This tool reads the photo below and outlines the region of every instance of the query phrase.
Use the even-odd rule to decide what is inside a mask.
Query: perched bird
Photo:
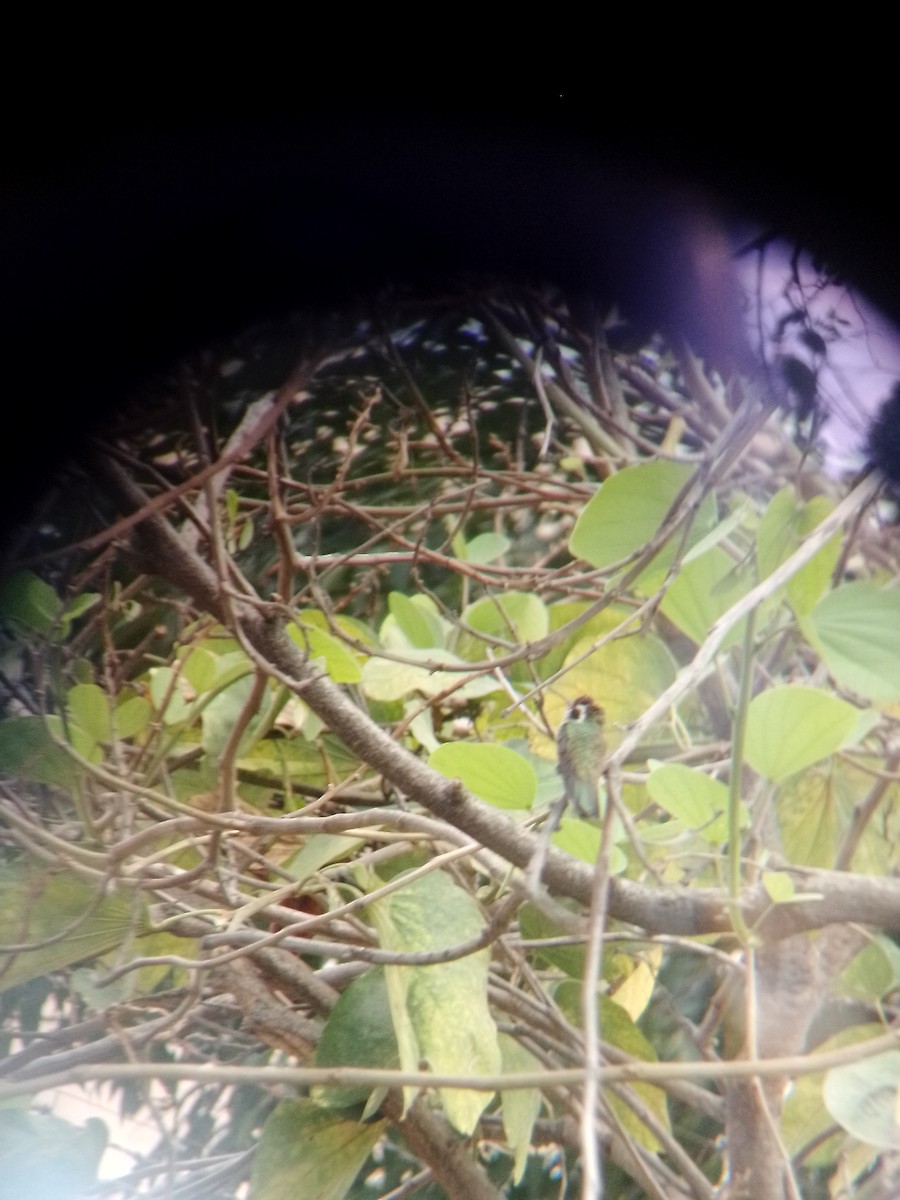
[[[605,753],[603,730],[605,711],[585,695],[571,703],[557,731],[558,771],[564,782],[565,798],[580,817],[599,817],[599,781],[602,761]]]

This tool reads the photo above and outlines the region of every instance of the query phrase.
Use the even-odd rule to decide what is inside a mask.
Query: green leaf
[[[281,1101],[264,1124],[253,1162],[250,1196],[252,1200],[339,1200],[346,1195],[387,1125],[382,1121],[364,1124],[346,1119],[334,1110],[324,1109],[309,1099]]]
[[[808,535],[830,514],[834,506],[826,496],[816,496],[805,504],[799,499],[794,488],[786,486],[772,498],[761,521],[757,536],[757,563],[760,580],[765,579],[798,548]],[[836,534],[787,583],[788,598],[796,615],[802,617],[808,614],[829,584],[841,550],[841,534]]]
[[[49,734],[62,742],[68,743],[76,754],[87,761],[92,763],[101,762],[103,758],[103,753],[91,734],[84,730],[72,720],[64,721],[60,716],[50,715],[45,718],[45,723]]]
[[[746,497],[730,514],[713,527],[711,531],[694,544],[684,555],[682,564],[686,565],[705,554],[714,547],[718,546],[729,537],[734,530],[741,526],[754,511],[754,506]]]
[[[779,790],[776,802],[783,849],[788,861],[800,865],[825,868],[833,866],[836,854],[851,820],[852,809],[841,796],[832,770],[808,771],[789,779]]]
[[[424,1060],[436,1074],[494,1074],[501,1068],[497,1031],[487,1005],[487,987],[490,953],[482,950],[458,960],[427,966],[387,966],[385,972],[393,1021],[403,1070],[418,1070]],[[485,924],[477,902],[441,872],[433,871],[370,906],[382,949],[403,953],[418,953],[452,948],[481,934]],[[488,1093],[465,1089],[438,1089],[449,1122],[463,1135],[472,1134],[490,1097]],[[412,1100],[416,1089],[404,1088],[407,1107]]]
[[[333,681],[339,683],[355,683],[361,680],[360,666],[353,652],[337,638],[317,624],[309,621],[306,614],[298,615],[293,622],[287,626],[287,632],[292,641],[311,657],[322,661],[326,672]]]
[[[415,691],[427,696],[434,696],[460,683],[466,677],[463,672],[441,671],[441,663],[464,665],[462,660],[445,650],[426,650],[411,648],[404,655],[409,658],[420,658],[433,666],[421,666],[374,657],[364,662],[362,670],[362,684],[367,695],[373,700],[388,701],[401,700]],[[468,680],[459,688],[457,694],[473,699],[479,698],[498,690],[498,682],[491,675]]]
[[[800,1075],[794,1081],[785,1098],[781,1128],[787,1152],[792,1156],[802,1153],[805,1162],[812,1167],[832,1167],[839,1154],[846,1154],[846,1136],[839,1126],[835,1133],[835,1123],[823,1102],[824,1070]],[[816,1052],[824,1054],[850,1046],[859,1046],[883,1033],[883,1027],[875,1023],[847,1027],[816,1046]]]
[[[827,1071],[823,1092],[824,1102],[832,1116],[842,1127],[865,1144],[881,1148],[900,1148],[900,1122],[898,1118],[898,1098],[900,1094],[900,1051],[889,1052]]]
[[[320,833],[309,838],[297,853],[293,855],[284,863],[283,868],[290,876],[302,884],[323,867],[335,862],[349,862],[355,852],[365,843],[361,838],[332,834]]]
[[[656,1051],[622,1007],[604,995],[599,995],[598,1000],[598,1028],[602,1039],[637,1059],[648,1062],[658,1061]],[[627,1132],[646,1148],[654,1152],[660,1149],[658,1141],[653,1133],[611,1088],[604,1094]],[[666,1094],[660,1087],[646,1083],[637,1082],[628,1085],[666,1129],[670,1129]],[[581,1006],[581,983],[566,980],[556,990],[554,998],[573,1025],[582,1025]]]
[[[783,903],[791,901],[796,893],[796,887],[793,877],[785,871],[763,871],[761,879],[767,894],[774,903]]]
[[[154,708],[166,725],[175,725],[186,721],[196,710],[195,702],[186,700],[182,692],[179,678],[174,668],[165,666],[151,668],[148,673],[150,695]]]
[[[558,828],[552,838],[553,845],[579,859],[592,865],[596,862],[600,847],[601,835],[597,825],[583,820],[563,817]],[[610,874],[615,875],[622,873],[627,865],[627,859],[619,846],[614,844],[610,847],[609,862]]]
[[[699,645],[705,641],[715,621],[749,590],[751,582],[731,557],[720,547],[716,547],[683,566],[665,594],[661,606],[662,613]],[[742,639],[745,622],[741,621],[729,634],[724,643],[726,647]]]
[[[358,768],[359,764],[338,739],[330,735],[322,735],[314,745],[302,738],[266,738],[253,744],[251,752],[242,754],[237,763],[239,771],[251,771],[258,775],[270,775],[273,786],[282,790],[293,782],[301,782],[323,790],[336,780]]]
[[[100,593],[82,593],[72,598],[64,607],[60,615],[60,619],[67,633],[73,622],[96,605],[101,599]]]
[[[502,745],[487,743],[452,742],[441,745],[430,755],[429,764],[448,778],[461,780],[466,788],[486,802],[500,808],[513,809],[530,809],[537,789],[537,778],[533,766],[518,753]]]
[[[647,782],[648,793],[653,801],[690,830],[695,831],[705,840],[714,844],[724,844],[728,839],[727,811],[729,800],[728,787],[704,773],[680,764],[653,766]],[[741,809],[741,827],[749,825],[749,812],[743,803]]]
[[[841,993],[848,993],[859,999],[874,1005],[895,989],[900,981],[900,948],[886,935],[875,935],[853,959],[841,974],[839,982]]]
[[[370,627],[359,619],[343,614],[325,614],[321,609],[302,609],[295,614],[295,622],[306,628],[315,628],[327,633],[337,628],[349,638],[365,646],[376,647],[379,641]],[[291,624],[289,630],[294,628]]]
[[[184,662],[182,668],[182,675],[199,695],[210,691],[214,686],[219,669],[219,664],[217,656],[202,646],[193,647]]]
[[[576,943],[542,947],[527,952],[537,954],[540,960],[559,969],[572,978],[579,980],[584,977],[585,953],[584,946]],[[525,904],[519,911],[519,921],[522,938],[528,940],[547,940],[561,938],[567,932],[546,914],[531,904]]]
[[[486,597],[467,607],[462,614],[462,623],[475,633],[461,633],[455,648],[463,660],[475,661],[486,657],[486,646],[477,633],[515,646],[537,641],[545,636],[549,628],[548,610],[541,598],[534,593],[507,592],[494,596]]]
[[[837,532],[805,565],[790,578],[787,584],[787,596],[796,616],[800,618],[811,612],[830,584],[841,553],[843,537]],[[834,505],[831,500],[823,496],[814,496],[803,508],[800,515],[798,545],[833,511]]]
[[[662,641],[653,634],[641,633],[611,641],[590,653],[594,638],[576,641],[564,663],[571,665],[565,676],[566,696],[573,698],[579,695],[591,695],[606,711],[606,741],[612,749],[621,735],[619,729],[637,718],[674,680],[677,668],[672,654]],[[561,719],[563,704],[560,697],[558,714],[554,710],[557,706],[548,704],[548,714],[552,720]]]
[[[90,1117],[80,1126],[49,1113],[23,1111],[17,1108],[0,1109],[0,1169],[2,1173],[0,1192],[4,1197],[29,1198],[33,1200],[71,1200],[90,1194],[97,1186],[97,1173],[109,1136],[107,1126],[99,1118]]]
[[[31,571],[23,570],[13,574],[0,585],[0,616],[16,622],[37,633],[46,634],[51,631],[61,610],[61,603],[54,589]]]
[[[132,696],[122,701],[115,709],[112,717],[115,735],[122,738],[131,738],[142,732],[147,726],[152,716],[152,710],[148,701],[142,696]]]
[[[486,532],[478,535],[465,544],[462,556],[466,561],[478,565],[484,565],[496,561],[509,551],[511,543],[504,535],[494,532]]]
[[[328,676],[336,683],[356,683],[362,679],[360,666],[351,650],[331,634],[312,627],[304,627],[303,632],[310,656],[323,662]]]
[[[865,698],[879,702],[888,702],[900,699],[900,595],[895,591],[883,591],[867,580],[844,585],[825,595],[801,624],[804,635],[821,656],[835,680]]]
[[[0,771],[22,780],[70,787],[78,774],[79,768],[59,745],[55,743],[44,719],[38,716],[8,718],[0,722]]]
[[[503,1129],[514,1156],[513,1183],[518,1185],[524,1173],[531,1145],[532,1130],[541,1110],[542,1098],[540,1090],[536,1088],[519,1088],[501,1091]],[[509,1034],[499,1034],[498,1041],[501,1053],[502,1069],[504,1074],[535,1072],[541,1069],[541,1062]]]
[[[317,1047],[315,1061],[317,1066],[398,1069],[401,1061],[392,1018],[384,969],[373,968],[354,980],[341,995],[330,1014]],[[365,1103],[373,1089],[366,1086],[317,1086],[312,1091],[313,1098],[324,1107],[345,1108]]]
[[[578,518],[569,543],[570,553],[597,568],[609,567],[641,552],[657,533],[677,496],[695,473],[696,468],[687,464],[657,461],[625,468],[608,479],[591,499]],[[715,528],[717,521],[716,501],[710,494],[702,501],[685,546],[690,549]],[[658,554],[641,575],[641,582],[653,590],[673,561],[681,537],[676,537]]]
[[[9,864],[0,869],[0,905],[4,914],[5,942],[35,946],[8,956],[0,954],[0,990],[4,990],[78,962],[91,959],[121,946],[126,940],[143,932],[146,927],[146,911],[143,901],[125,893],[101,894],[86,882],[71,874],[47,875],[44,868]],[[58,936],[67,927],[69,931],[63,939]]]
[[[763,580],[773,573],[782,562],[786,560],[797,547],[797,533],[799,513],[801,506],[793,487],[787,485],[771,498],[760,521],[756,542],[756,555],[759,578]]]
[[[109,742],[111,738],[111,723],[109,701],[104,691],[95,684],[77,684],[67,692],[67,702],[72,719],[97,742]]]
[[[776,782],[784,780],[832,754],[850,743],[859,726],[860,713],[854,706],[826,692],[807,687],[790,685],[772,688],[755,697],[749,707],[746,732],[746,757],[749,764],[761,775]]]
[[[423,749],[430,753],[437,749],[440,744],[434,730],[434,710],[429,707],[423,707],[420,701],[416,698],[405,700],[403,714],[404,720],[408,722],[408,731],[411,737],[415,738]]]
[[[401,631],[412,646],[423,649],[441,647],[443,643],[443,636],[440,621],[433,602],[426,596],[407,597],[404,593],[391,592],[388,597],[389,610]]]
[[[212,761],[217,761],[224,751],[253,691],[254,679],[248,674],[218,692],[203,708],[201,745]],[[244,730],[241,739],[241,747],[246,748],[252,744],[255,727],[260,723],[258,713]]]

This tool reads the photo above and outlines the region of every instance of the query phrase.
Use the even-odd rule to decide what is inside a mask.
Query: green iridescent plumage
[[[599,783],[601,767],[605,753],[605,743],[603,733],[604,711],[588,697],[581,696],[571,704],[557,732],[558,771],[563,780],[566,800],[580,817],[590,818],[599,816]]]

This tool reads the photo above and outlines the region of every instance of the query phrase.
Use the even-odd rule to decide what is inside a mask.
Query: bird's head
[[[605,716],[604,710],[588,696],[581,696],[574,700],[567,709],[566,720],[574,723],[595,722],[599,724],[603,723]]]

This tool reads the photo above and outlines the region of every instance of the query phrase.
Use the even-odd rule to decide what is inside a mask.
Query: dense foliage
[[[428,301],[397,297],[341,323],[297,319],[206,352],[152,385],[68,472],[18,546],[21,562],[2,587],[4,715],[0,727],[5,924],[0,1145],[9,1160],[27,1155],[30,1194],[86,1195],[107,1135],[96,1118],[85,1131],[39,1108],[41,1095],[66,1083],[115,1097],[122,1116],[151,1113],[158,1132],[104,1195],[232,1196],[248,1181],[252,1197],[531,1196],[839,1197],[890,1185],[896,1129],[899,884],[896,704],[900,696],[900,611],[896,552],[872,505],[879,482],[869,475],[850,494],[821,471],[757,382],[721,379],[693,357],[653,342],[618,349],[595,312],[539,291],[464,291]],[[564,814],[548,848],[543,820],[560,793],[553,736],[569,701],[584,694],[605,708],[608,750],[599,823]]]

